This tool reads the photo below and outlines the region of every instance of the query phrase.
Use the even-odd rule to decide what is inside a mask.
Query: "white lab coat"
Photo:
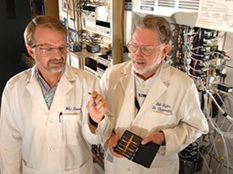
[[[106,99],[109,104],[109,109],[114,117],[111,121],[117,135],[121,137],[126,129],[144,138],[154,132],[162,130],[165,134],[166,146],[161,146],[149,169],[139,165],[125,158],[116,158],[111,156],[109,150],[107,150],[105,161],[105,174],[125,174],[129,173],[136,174],[178,174],[179,168],[178,152],[179,152],[203,134],[208,133],[208,124],[199,106],[198,94],[194,83],[188,76],[164,62],[162,62],[161,69],[146,98],[139,112],[135,118],[135,110],[134,97],[135,99],[134,77],[132,71],[131,61],[116,65],[106,70],[106,71],[100,82],[102,87],[102,90]]]
[[[17,75],[8,81],[3,93],[1,109],[0,140],[1,174],[17,174],[21,173],[26,174],[88,174],[93,173],[92,157],[91,148],[91,144],[97,144],[102,143],[109,138],[111,133],[110,122],[107,116],[99,123],[96,134],[92,134],[89,128],[88,112],[87,105],[90,98],[89,92],[97,91],[101,93],[99,82],[95,77],[81,70],[66,65],[66,69],[59,82],[50,110],[48,109],[35,73],[35,67],[27,70]]]

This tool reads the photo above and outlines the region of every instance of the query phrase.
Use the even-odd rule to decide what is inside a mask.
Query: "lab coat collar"
[[[35,69],[36,69],[36,65],[33,66],[33,67],[27,70],[28,71],[27,75],[26,84],[26,88],[31,94],[34,98],[41,106],[45,110],[48,112],[48,108],[44,98],[42,92],[38,92],[41,91],[41,88],[37,79]]]
[[[66,63],[65,71],[61,77],[53,100],[50,110],[52,110],[61,99],[72,89],[73,85],[73,83],[72,83],[77,77],[76,78],[75,73],[71,67],[67,64]]]
[[[74,81],[76,79],[75,74],[72,68],[67,64],[66,65],[65,71],[62,75],[53,100],[50,110],[60,101],[62,97],[66,95],[68,91],[72,88],[72,81]],[[35,71],[36,65],[35,66],[28,70],[26,82],[26,87],[27,89],[31,94],[46,111],[49,112],[49,111],[44,98],[42,92],[37,92],[42,90],[37,79]]]
[[[73,69],[70,65],[66,64],[66,66],[64,74],[66,76],[67,80],[71,82],[72,81],[76,80],[77,78]]]
[[[160,72],[159,73],[150,90],[147,95],[146,99],[145,99],[143,104],[137,115],[136,119],[151,107],[152,107],[152,105],[167,89],[170,84],[169,85],[169,80],[171,76],[170,71],[169,65],[163,61],[162,61],[160,66],[161,66]]]
[[[128,107],[129,109],[131,114],[131,118],[134,119],[134,113],[135,115],[134,110],[135,112],[134,106],[135,108],[134,101],[135,96],[134,93],[135,95],[134,82],[134,76],[132,74],[132,67],[131,62],[130,60],[124,68],[123,68],[121,72],[123,76],[120,80],[122,88],[125,94],[125,97],[128,102],[126,102],[130,105]]]

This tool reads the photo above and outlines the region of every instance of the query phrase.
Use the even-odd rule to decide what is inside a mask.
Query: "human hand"
[[[91,97],[88,103],[88,109],[89,115],[90,115],[92,120],[97,123],[99,123],[102,119],[104,115],[107,111],[108,110],[108,106],[109,106],[107,102],[102,95],[99,94],[95,91],[91,93]]]
[[[141,144],[144,145],[152,141],[153,142],[157,144],[162,145],[165,141],[165,136],[163,132],[155,132],[151,134],[142,140]]]
[[[119,140],[119,138],[116,134],[112,132],[111,136],[108,140],[109,148],[112,155],[118,158],[122,158],[123,156],[115,152],[114,149],[116,147]]]

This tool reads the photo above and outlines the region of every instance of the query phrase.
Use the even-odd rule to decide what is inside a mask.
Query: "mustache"
[[[65,63],[64,58],[60,58],[62,59],[52,59],[47,62],[49,63],[64,63],[64,61]]]
[[[147,62],[145,60],[141,59],[137,59],[133,58],[134,63],[135,62],[142,63]]]

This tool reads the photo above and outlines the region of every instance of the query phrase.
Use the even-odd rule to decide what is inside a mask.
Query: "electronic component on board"
[[[98,44],[93,43],[89,43],[87,44],[86,45],[86,50],[89,52],[93,53],[100,52],[100,45]]]
[[[228,86],[225,84],[218,84],[217,87],[217,89],[224,92],[231,93],[233,91],[233,87]]]
[[[69,43],[71,53],[72,52],[77,52],[82,51],[82,44],[74,42],[70,42],[72,43]]]

